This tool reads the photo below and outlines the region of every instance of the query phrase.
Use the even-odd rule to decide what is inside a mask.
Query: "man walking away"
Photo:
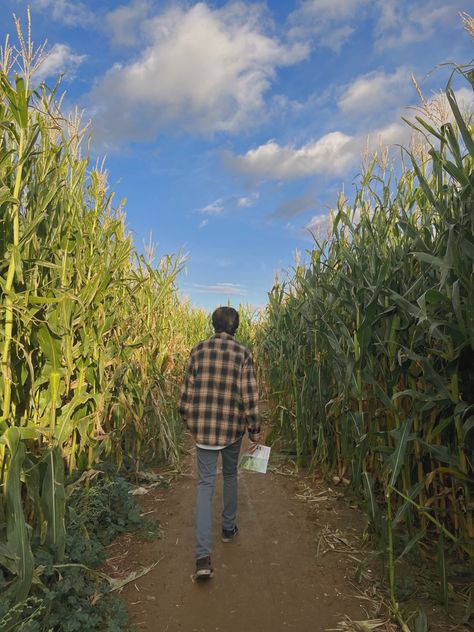
[[[252,356],[249,350],[234,339],[239,323],[239,314],[235,309],[228,307],[218,307],[211,316],[215,334],[210,338],[200,342],[193,348],[189,360],[180,401],[179,412],[195,440],[196,444],[198,482],[195,524],[196,536],[196,578],[210,578],[213,574],[210,555],[212,544],[212,504],[218,455],[222,454],[223,484],[222,541],[230,543],[237,533],[236,517],[237,509],[237,466],[242,438],[247,427],[253,451],[260,439],[260,429],[258,421],[258,391]]]

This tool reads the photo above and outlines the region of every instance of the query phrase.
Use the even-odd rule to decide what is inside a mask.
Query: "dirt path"
[[[126,600],[132,625],[140,632],[285,632],[291,630],[301,632],[321,632],[335,628],[345,615],[357,620],[366,618],[361,601],[355,597],[349,583],[353,562],[343,550],[347,541],[361,533],[363,526],[362,516],[323,487],[308,487],[308,481],[272,472],[265,475],[241,472],[239,476],[239,534],[234,542],[225,545],[219,540],[222,474],[218,474],[214,504],[214,523],[215,543],[212,558],[215,571],[214,578],[204,582],[193,582],[194,561],[193,554],[194,534],[195,476],[193,452],[185,461],[185,472],[176,478],[169,489],[157,488],[144,497],[144,510],[159,518],[162,526],[162,539],[152,542],[141,542],[129,537],[118,542],[111,551],[110,566],[128,572],[160,561],[149,573],[124,588],[122,595]]]

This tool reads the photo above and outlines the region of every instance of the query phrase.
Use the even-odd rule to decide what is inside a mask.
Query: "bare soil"
[[[363,515],[340,499],[338,493],[326,484],[274,469],[265,475],[240,471],[239,476],[239,533],[233,542],[224,544],[220,540],[220,510],[222,503],[222,476],[218,473],[214,503],[214,548],[212,557],[214,578],[203,581],[194,581],[194,515],[196,482],[193,449],[183,462],[183,471],[174,477],[169,489],[156,487],[143,497],[144,512],[161,522],[161,539],[147,543],[132,536],[121,537],[110,549],[107,572],[123,577],[159,561],[152,570],[140,578],[127,584],[122,591],[133,627],[139,632],[285,632],[289,630],[319,632],[334,629],[349,629],[339,624],[346,616],[353,620],[366,620],[370,604],[359,596],[353,584],[355,561],[353,542],[359,542],[365,526]]]

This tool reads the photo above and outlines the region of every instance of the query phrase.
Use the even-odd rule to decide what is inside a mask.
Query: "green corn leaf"
[[[15,570],[16,578],[8,591],[12,596],[15,603],[22,601],[27,597],[32,583],[34,564],[21,497],[21,472],[26,453],[25,445],[21,438],[20,429],[11,426],[2,436],[0,440],[7,448],[9,452],[9,459],[5,479],[5,514],[7,541],[5,546],[16,557]]]
[[[414,632],[428,632],[428,624],[427,617],[425,611],[420,609],[414,623]]]
[[[26,91],[25,81],[23,77],[19,75],[15,75],[16,91],[16,95],[15,104],[18,114],[18,119],[21,126],[25,131],[28,127],[28,95]]]
[[[391,475],[389,485],[393,488],[396,481],[403,465],[404,465],[404,461],[406,449],[410,436],[413,419],[408,419],[396,430],[397,445],[394,452],[389,459],[391,470]]]
[[[448,602],[449,598],[447,573],[446,562],[445,541],[442,531],[439,535],[438,544],[438,561],[440,581],[440,586],[441,598],[444,605],[446,612],[448,609]]]
[[[397,292],[393,290],[389,290],[392,298],[396,304],[400,305],[400,307],[410,315],[416,318],[420,317],[420,311],[418,306],[413,304],[406,299]]]
[[[96,395],[84,392],[75,394],[71,401],[62,407],[59,415],[57,419],[57,426],[55,432],[56,442],[61,446],[68,438],[78,422],[72,420],[72,416],[77,409],[88,402],[95,402],[98,396]]]
[[[28,456],[24,462],[24,474],[29,496],[33,503],[35,510],[35,521],[32,525],[34,530],[32,539],[38,538],[42,545],[44,542],[44,529],[45,521],[43,514],[41,503],[41,494],[40,473],[41,459],[37,462],[33,462]]]
[[[444,268],[446,264],[442,258],[423,252],[413,252],[412,254],[419,260],[439,268]]]
[[[473,584],[469,587],[467,603],[466,604],[465,614],[463,619],[463,623],[467,625],[470,623],[471,618],[474,614],[474,586]]]
[[[377,519],[378,513],[378,507],[377,502],[375,498],[374,491],[374,483],[372,478],[368,472],[364,471],[362,474],[362,478],[363,482],[369,509],[369,514],[372,518],[375,524]]]
[[[425,536],[425,530],[421,530],[414,534],[414,535],[405,546],[401,553],[396,557],[397,561],[400,561],[406,554],[410,552],[413,547]]]
[[[6,203],[11,204],[13,203],[16,204],[19,202],[12,195],[11,191],[10,190],[7,186],[1,186],[0,189],[0,206]]]
[[[435,444],[430,444],[420,439],[420,444],[434,457],[439,461],[443,463],[446,463],[451,466],[456,466],[458,462],[458,456],[452,452],[448,446],[441,445]]]
[[[15,561],[16,559],[14,552],[9,549],[6,545],[0,542],[0,556],[2,556],[7,559],[11,561]]]
[[[447,160],[446,159],[443,163],[444,169],[456,180],[464,187],[468,187],[472,185],[471,184],[469,177],[462,168]]]
[[[456,161],[458,167],[462,169],[462,160],[461,151],[458,140],[457,136],[451,123],[447,123],[442,125],[441,130],[446,134],[447,144],[451,153]],[[447,159],[443,165],[447,171]]]
[[[464,318],[462,309],[459,279],[456,279],[453,284],[452,289],[452,302],[454,311],[460,328],[464,335],[468,334],[467,333],[466,324]]]
[[[454,467],[449,467],[441,466],[437,468],[436,467],[436,471],[443,474],[447,474],[454,478],[458,480],[462,480],[462,481],[474,483],[474,478],[469,476],[464,472]]]
[[[443,143],[445,143],[447,138],[443,135],[420,116],[416,116],[415,119],[419,123],[431,134]],[[403,117],[402,118],[404,121],[410,124],[408,120]],[[420,129],[411,124],[414,129],[418,130]]]
[[[469,130],[467,128],[461,113],[458,106],[454,93],[451,87],[448,87],[446,91],[447,98],[452,111],[466,147],[468,151],[472,158],[474,158],[474,141]]]
[[[399,507],[392,521],[392,528],[393,528],[402,521],[406,514],[408,509],[413,505],[407,500]],[[419,495],[422,490],[424,486],[424,481],[420,481],[414,485],[407,491],[407,495],[409,499],[413,501]]]
[[[444,211],[444,205],[440,200],[435,197],[435,194],[431,188],[428,182],[422,173],[415,159],[412,155],[412,164],[422,189],[431,204],[438,212],[443,213]]]
[[[11,256],[13,257],[15,269],[15,276],[19,283],[23,283],[24,279],[23,274],[23,263],[21,257],[20,251],[18,247],[14,245],[11,245]]]
[[[55,561],[59,562],[63,561],[66,535],[64,519],[65,515],[64,465],[60,448],[57,447],[50,450],[46,460],[46,469],[43,480],[41,497],[42,511],[47,523],[46,537],[45,541],[54,555]]]
[[[46,324],[39,326],[37,334],[38,342],[43,353],[47,359],[48,373],[60,373],[61,366],[60,362],[61,358],[61,340],[58,336],[54,335]]]
[[[474,415],[471,415],[471,416],[467,418],[463,425],[463,430],[465,436],[474,426]]]

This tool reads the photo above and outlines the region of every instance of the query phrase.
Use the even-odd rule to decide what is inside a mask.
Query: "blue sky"
[[[33,38],[38,45],[46,38],[49,55],[38,74],[50,84],[62,71],[67,108],[77,103],[93,126],[93,157],[105,155],[111,189],[126,200],[127,222],[139,250],[152,234],[157,255],[181,252],[188,259],[179,283],[182,294],[206,309],[230,302],[262,306],[276,274],[293,266],[296,251],[303,252],[312,246],[309,227],[324,233],[329,212],[342,188],[350,200],[366,145],[373,149],[409,142],[409,130],[399,117],[414,114],[406,108],[420,103],[410,77],[415,75],[428,101],[446,83],[450,68],[433,68],[444,61],[469,62],[473,56],[472,44],[458,14],[470,10],[470,2],[454,0],[321,0],[249,2],[209,2],[138,0],[119,2],[108,0],[1,0],[0,13],[2,35],[14,32],[12,12],[25,22],[27,3],[32,8]],[[459,96],[469,105],[473,94],[459,83]]]

